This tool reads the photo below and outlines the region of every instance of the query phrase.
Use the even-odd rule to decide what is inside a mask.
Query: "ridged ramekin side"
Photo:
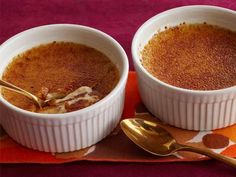
[[[12,138],[19,143],[29,148],[35,149],[40,151],[51,152],[67,152],[76,150],[90,146],[96,143],[101,140],[108,135],[117,125],[121,116],[123,110],[124,100],[124,94],[125,91],[124,86],[113,98],[105,102],[95,109],[91,111],[85,113],[79,116],[69,117],[69,119],[42,119],[35,117],[28,117],[14,112],[5,106],[1,122],[3,127],[8,134]]]
[[[148,77],[137,67],[136,68],[138,79],[138,84],[141,97],[148,110],[154,115],[159,118],[163,121],[171,125],[185,129],[194,130],[211,130],[225,127],[236,123],[236,93],[232,91],[233,92],[227,93],[227,92],[219,94],[196,94],[186,93],[171,89],[164,86],[153,81]]]

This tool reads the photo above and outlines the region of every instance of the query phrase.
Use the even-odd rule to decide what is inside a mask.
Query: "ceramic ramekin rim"
[[[82,25],[74,24],[47,24],[49,25],[44,25],[35,27],[21,32],[17,34],[10,38],[6,41],[0,46],[0,50],[4,47],[11,43],[12,41],[17,39],[20,36],[25,35],[30,32],[39,30],[43,28],[60,27],[79,28],[93,32],[103,36],[105,38],[111,42],[117,47],[120,52],[122,57],[123,63],[122,73],[120,73],[120,77],[119,81],[113,90],[101,100],[94,104],[85,108],[76,111],[60,114],[45,114],[32,112],[24,110],[13,105],[7,101],[1,96],[0,97],[0,102],[3,102],[3,104],[12,110],[18,113],[23,114],[27,116],[33,117],[41,119],[51,119],[55,120],[67,118],[81,115],[88,112],[96,109],[105,103],[113,98],[117,93],[118,92],[125,87],[127,81],[129,68],[128,58],[126,53],[120,44],[113,38],[104,32],[94,28]]]
[[[191,5],[187,6],[183,6],[175,8],[170,9],[162,12],[150,18],[141,25],[135,33],[132,41],[131,52],[133,60],[137,72],[137,67],[144,75],[152,80],[152,81],[157,83],[171,90],[180,92],[181,93],[191,94],[198,95],[208,95],[217,94],[228,93],[234,91],[236,91],[236,86],[215,90],[194,90],[182,88],[168,84],[158,79],[148,72],[142,65],[140,61],[140,57],[137,54],[136,50],[138,45],[137,40],[138,37],[142,32],[144,30],[157,19],[168,14],[169,13],[173,13],[184,10],[188,10],[193,8],[198,9],[216,10],[220,10],[228,13],[232,13],[236,15],[236,12],[232,10],[221,7],[209,5]]]

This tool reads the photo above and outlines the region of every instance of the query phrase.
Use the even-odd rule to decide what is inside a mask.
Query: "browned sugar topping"
[[[20,87],[34,94],[42,97],[42,88],[46,88],[46,92],[50,92],[52,93],[56,92],[68,94],[73,91],[82,86],[87,86],[93,88],[94,91],[99,93],[103,99],[115,86],[119,79],[119,72],[117,68],[110,60],[107,56],[95,49],[84,45],[68,42],[53,42],[53,43],[41,45],[31,49],[21,54],[14,58],[12,63],[10,63],[3,76],[3,79]],[[8,91],[4,91],[4,97],[13,104],[23,109],[31,111],[34,105],[27,97]]]
[[[231,31],[218,27],[206,24],[185,24],[185,23],[178,26],[167,29],[164,31],[154,35],[152,39],[148,43],[141,52],[142,56],[142,64],[152,75],[166,83],[182,88],[198,90],[213,90],[236,86],[236,32]]]

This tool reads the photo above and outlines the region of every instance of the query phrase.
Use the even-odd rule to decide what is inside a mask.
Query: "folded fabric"
[[[17,143],[6,134],[3,129],[0,129],[0,163],[42,163],[46,164],[55,163],[61,163],[84,160],[97,161],[135,162],[159,162],[182,161],[196,161],[209,159],[207,157],[197,154],[189,152],[179,152],[172,156],[166,157],[159,157],[149,154],[138,147],[126,137],[118,125],[116,129],[107,137],[100,142],[90,147],[73,152],[61,153],[49,153],[36,151],[22,146]],[[221,129],[210,131],[190,131],[173,127],[162,122],[157,118],[150,114],[141,101],[138,90],[135,72],[130,72],[126,90],[126,95],[125,106],[122,118],[129,118],[136,117],[148,120],[157,121],[159,122],[176,138],[177,142],[191,146],[208,148],[214,152],[223,154],[232,157],[236,157],[236,133],[235,135],[236,125],[235,125]]]

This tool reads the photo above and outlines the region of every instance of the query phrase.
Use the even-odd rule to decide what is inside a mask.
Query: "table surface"
[[[2,43],[12,36],[20,32],[33,27],[42,25],[60,23],[68,23],[84,25],[96,28],[103,31],[116,39],[124,48],[129,58],[130,66],[130,70],[133,70],[133,65],[131,59],[131,44],[133,36],[141,24],[151,17],[165,10],[180,6],[201,4],[210,5],[214,5],[236,10],[236,0],[145,0],[119,0],[115,1],[107,0],[53,0],[49,1],[45,0],[40,1],[36,0],[0,0],[0,20],[1,24],[0,31],[0,43]],[[210,159],[210,161],[192,162],[156,163],[135,163],[87,162],[83,161],[57,165],[55,164],[50,165],[34,164],[1,164],[0,169],[0,176],[26,176],[73,176],[77,175],[84,176],[123,176],[158,176],[183,177],[191,174],[197,177],[205,176],[219,177],[232,177],[236,175],[236,170],[219,162]]]

